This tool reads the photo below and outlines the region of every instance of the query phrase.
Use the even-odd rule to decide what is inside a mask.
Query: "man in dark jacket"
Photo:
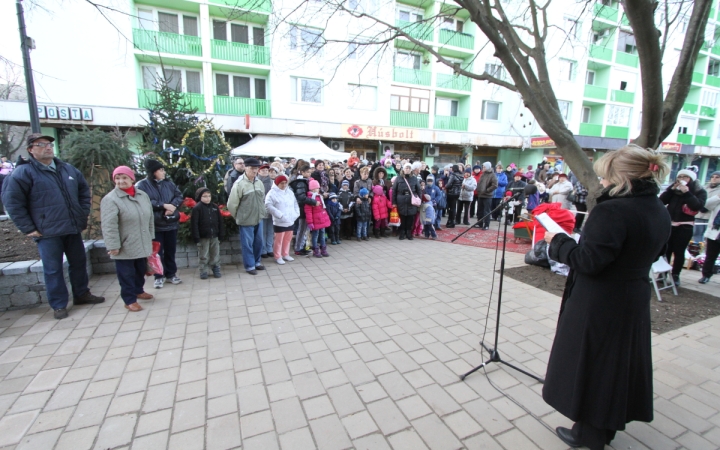
[[[233,185],[238,178],[243,174],[245,170],[245,165],[243,157],[238,157],[233,160],[233,169],[228,170],[224,178],[224,189],[229,197]]]
[[[445,187],[447,198],[448,219],[446,225],[447,228],[455,228],[455,219],[457,203],[460,195],[463,181],[458,165],[452,165],[452,171],[449,173]]]
[[[306,241],[307,224],[304,209],[304,205],[317,206],[316,201],[306,196],[309,190],[308,179],[311,173],[311,169],[309,165],[305,165],[298,168],[298,177],[290,183],[290,187],[294,193],[297,200],[300,212],[297,229],[294,249],[296,255],[305,256],[311,253],[304,249]]]
[[[27,150],[31,158],[20,161],[5,183],[2,194],[2,200],[8,213],[20,231],[36,240],[41,257],[48,300],[56,319],[68,318],[67,306],[69,299],[63,272],[63,254],[67,257],[74,305],[103,303],[105,298],[92,295],[88,287],[88,281],[85,250],[81,234],[86,227],[90,211],[91,199],[89,187],[81,172],[74,167],[54,157],[54,138],[35,133],[27,137]]]
[[[163,263],[164,274],[155,274],[154,288],[158,289],[162,288],[166,279],[169,279],[172,284],[178,284],[183,281],[177,276],[177,266],[175,260],[179,222],[179,213],[177,209],[183,202],[182,194],[174,183],[166,178],[166,173],[163,164],[157,160],[145,159],[144,164],[147,174],[146,178],[137,183],[136,188],[140,189],[147,193],[150,198],[154,214],[155,234],[154,241],[160,242],[161,246],[158,253]]]
[[[483,165],[483,171],[477,186],[478,204],[478,218],[484,218],[481,229],[485,230],[489,229],[491,206],[493,197],[495,192],[498,187],[498,180],[496,175],[493,171],[491,162],[485,162]]]

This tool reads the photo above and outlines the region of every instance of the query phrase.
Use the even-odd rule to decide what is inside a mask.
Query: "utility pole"
[[[38,114],[38,110],[34,86],[30,56],[30,49],[34,47],[33,40],[27,36],[26,32],[24,16],[22,4],[22,0],[16,0],[16,4],[20,36],[26,87],[30,117],[31,129],[32,133],[40,133],[41,129]]]

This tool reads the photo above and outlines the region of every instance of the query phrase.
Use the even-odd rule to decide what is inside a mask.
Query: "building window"
[[[630,117],[631,109],[630,107],[625,107],[613,105],[608,105],[608,115],[606,123],[609,125],[626,127],[629,126],[629,121]]]
[[[718,102],[719,93],[718,91],[704,90],[703,89],[701,99],[701,105],[714,108],[717,106]]]
[[[581,122],[584,123],[590,123],[591,113],[591,108],[589,107],[583,107],[582,109],[582,113]]]
[[[348,43],[348,53],[347,58],[352,60],[368,62],[374,59],[377,63],[377,50],[374,44],[371,44],[367,38],[357,36],[353,41]]]
[[[570,117],[571,106],[571,102],[565,101],[558,101],[558,104],[561,115],[566,122],[569,121]]]
[[[395,86],[391,86],[391,104],[390,109],[393,110],[414,112],[425,113],[429,113],[429,106],[430,92],[429,90],[410,88]]]
[[[422,11],[418,10],[404,9],[397,9],[397,19],[401,21],[410,22],[421,22],[423,19],[423,15]]]
[[[292,26],[290,33],[290,49],[312,54],[322,54],[322,50],[325,42],[322,36],[322,30],[318,29],[295,26]]]
[[[145,9],[138,9],[138,21],[139,27],[146,30],[163,32],[177,34],[181,34],[189,36],[198,36],[198,19],[196,16],[181,14],[170,12],[156,11]]]
[[[167,83],[168,87],[179,92],[202,94],[201,72],[197,71],[165,67],[164,70],[157,66],[142,66],[143,84],[143,88],[153,90],[158,89],[161,81]]]
[[[247,75],[242,76],[217,73],[215,75],[215,94],[218,96],[229,96],[246,98],[263,99],[267,99],[266,90],[266,79],[254,77]]]
[[[291,77],[292,82],[291,91],[293,101],[303,103],[322,104],[323,81],[322,80],[293,77]]]
[[[720,60],[712,59],[710,59],[708,65],[707,74],[716,77],[720,77]]]
[[[394,66],[409,69],[420,70],[421,59],[421,55],[416,53],[397,51],[395,54],[394,62]]]
[[[499,120],[500,104],[499,102],[489,101],[482,101],[482,120],[490,120],[497,121]]]
[[[264,28],[253,25],[235,23],[219,20],[213,20],[213,39],[260,46],[265,46],[265,32]]]
[[[458,117],[458,101],[456,100],[444,98],[436,98],[435,114],[439,116],[445,116]]]
[[[501,63],[497,62],[486,62],[484,70],[487,74],[496,78],[502,79],[504,76],[504,68]]]
[[[678,134],[688,134],[688,127],[684,126],[679,126],[678,129]]]
[[[348,96],[349,100],[348,104],[348,108],[352,109],[367,110],[377,110],[377,88],[374,86],[369,86],[353,84],[348,84]]]
[[[573,60],[560,59],[560,68],[559,79],[564,80],[573,81],[575,78],[575,74],[576,64]]]
[[[586,84],[589,85],[594,85],[595,83],[595,77],[596,73],[594,71],[588,70],[586,73]]]
[[[635,38],[633,34],[622,31],[619,32],[617,48],[618,51],[630,54],[637,54],[637,50]]]
[[[564,22],[566,34],[570,37],[576,39],[581,39],[582,29],[581,23],[577,19],[569,17],[565,17]]]
[[[464,23],[460,20],[453,17],[445,17],[440,24],[440,28],[443,29],[463,33],[463,27]]]

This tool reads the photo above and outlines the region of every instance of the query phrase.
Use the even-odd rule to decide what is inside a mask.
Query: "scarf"
[[[124,189],[120,189],[125,192],[129,195],[133,197],[135,196],[135,187],[133,186],[129,187],[131,188]]]

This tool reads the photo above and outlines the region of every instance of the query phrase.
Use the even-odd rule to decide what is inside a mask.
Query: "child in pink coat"
[[[307,204],[304,207],[306,217],[307,227],[311,232],[313,256],[318,257],[329,256],[327,250],[325,229],[331,225],[330,217],[327,212],[322,194],[320,194],[320,185],[318,181],[313,179],[309,183],[309,191],[306,196],[316,201],[316,206],[312,206]]]
[[[391,208],[390,202],[384,194],[383,188],[379,185],[374,185],[373,190],[374,196],[372,202],[372,210],[374,222],[374,228],[373,233],[375,238],[388,237],[385,233],[388,228],[388,223],[389,211]]]

